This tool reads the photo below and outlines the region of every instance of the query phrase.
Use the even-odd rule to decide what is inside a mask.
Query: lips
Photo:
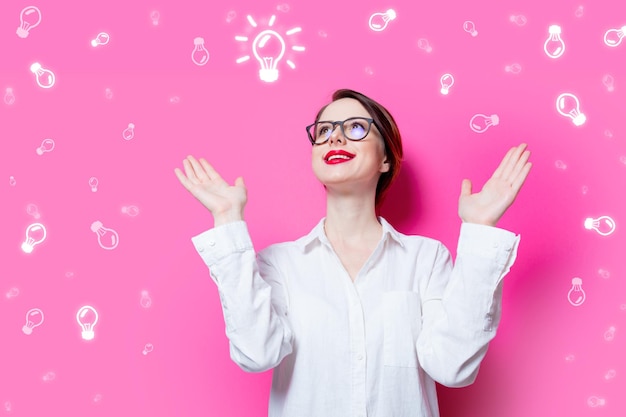
[[[330,150],[324,157],[324,161],[328,164],[336,164],[343,163],[349,161],[355,157],[356,155],[343,150]]]

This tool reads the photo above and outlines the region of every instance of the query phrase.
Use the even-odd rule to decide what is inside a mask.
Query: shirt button
[[[215,246],[216,242],[214,240],[210,240],[208,243],[208,245],[212,247]]]
[[[204,251],[204,247],[200,246],[196,249],[200,252],[203,252]]]
[[[363,360],[364,356],[363,354],[359,354],[358,353],[357,358],[359,361]]]

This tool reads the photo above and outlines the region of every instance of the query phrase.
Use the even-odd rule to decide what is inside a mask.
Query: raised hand
[[[459,215],[463,222],[474,223],[495,226],[507,209],[514,201],[526,178],[532,166],[528,161],[530,154],[525,143],[510,149],[492,176],[485,184],[480,192],[472,194],[472,187],[471,180],[463,179],[461,194],[459,198]]]
[[[229,185],[205,159],[201,158],[197,160],[191,155],[183,160],[184,174],[179,168],[175,168],[175,173],[182,185],[210,211],[214,218],[216,226],[226,223],[243,219],[243,213],[245,205],[247,201],[247,191],[242,178],[240,177],[236,179],[234,185]]]

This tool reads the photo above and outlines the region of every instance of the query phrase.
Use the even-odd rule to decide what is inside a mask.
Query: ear
[[[389,163],[386,157],[381,164],[380,171],[381,173],[385,173],[390,171],[390,161]]]

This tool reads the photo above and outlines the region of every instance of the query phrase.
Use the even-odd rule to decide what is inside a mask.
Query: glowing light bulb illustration
[[[518,74],[520,73],[522,69],[521,65],[517,63],[513,63],[513,64],[505,66],[505,72],[511,73],[514,74]]]
[[[26,240],[22,243],[21,248],[25,253],[31,253],[35,245],[39,244],[45,240],[46,236],[46,230],[44,225],[40,223],[33,223],[27,227],[26,232]]]
[[[194,41],[194,49],[191,56],[194,63],[199,66],[203,66],[208,62],[209,58],[209,54],[208,50],[204,47],[204,39],[201,37],[195,37],[193,43]]]
[[[133,205],[128,205],[130,206],[124,206],[121,208],[121,212],[131,217],[134,217],[138,215],[139,213],[139,209],[138,207]]]
[[[90,177],[88,182],[92,192],[97,192],[98,180],[96,177]]]
[[[42,67],[41,64],[36,62],[30,66],[30,71],[36,75],[36,81],[38,85],[42,88],[50,88],[54,85],[55,81],[55,76],[53,72],[49,70]]]
[[[626,25],[618,29],[610,29],[605,32],[604,37],[604,43],[608,46],[612,47],[616,47],[620,45],[623,39],[626,35]]]
[[[278,64],[283,57],[285,52],[285,43],[282,37],[275,31],[267,29],[259,33],[255,38],[252,45],[253,54],[259,63],[261,67],[259,74],[260,79],[266,82],[273,82],[277,80],[279,75],[277,67]],[[276,49],[276,41],[270,42],[273,39],[277,40],[279,46]]]
[[[42,380],[45,382],[51,382],[55,380],[56,378],[56,373],[52,371],[48,371],[50,372],[46,372],[42,377]]]
[[[37,206],[38,205],[32,204],[34,203],[29,203],[26,207],[26,213],[30,215],[36,219],[38,219],[42,216],[41,215]]]
[[[142,352],[143,355],[147,355],[148,353],[152,352],[154,348],[153,344],[149,343],[147,343],[144,347],[143,351]]]
[[[76,317],[77,321],[82,328],[81,337],[85,340],[91,340],[95,337],[94,328],[98,320],[98,312],[92,307],[87,305],[80,308],[77,313]]]
[[[509,18],[510,21],[515,24],[521,27],[522,26],[526,25],[527,21],[527,18],[523,15],[511,15]]]
[[[586,115],[580,112],[580,104],[578,98],[574,94],[568,93],[562,93],[557,97],[556,104],[557,111],[562,115],[571,119],[575,126],[580,126],[585,123],[586,119]]]
[[[616,328],[614,326],[610,326],[603,336],[606,341],[613,341],[615,337]]]
[[[572,287],[568,293],[568,299],[571,305],[576,307],[582,305],[586,298],[586,294],[582,288],[582,279],[578,277],[574,277],[572,280]]]
[[[92,47],[96,47],[100,45],[104,45],[108,44],[110,39],[110,35],[108,33],[104,32],[100,32],[96,37],[95,39],[91,40],[91,45]]]
[[[226,22],[229,23],[233,21],[236,17],[236,15],[237,15],[235,11],[232,10],[228,12],[226,18]]]
[[[369,19],[368,24],[371,30],[376,31],[381,31],[387,28],[389,22],[396,19],[397,15],[394,9],[389,9],[383,13],[375,13],[371,15]]]
[[[612,379],[615,378],[615,377],[617,373],[615,369],[611,369],[607,371],[604,377],[607,381]]]
[[[176,104],[180,103],[180,97],[178,96],[172,96],[171,98],[170,96],[169,102],[172,104]]]
[[[26,324],[22,328],[23,333],[27,335],[31,335],[34,328],[40,326],[44,320],[44,316],[43,311],[37,308],[34,308],[29,310],[26,314]]]
[[[561,27],[557,25],[551,25],[548,29],[549,35],[548,39],[544,42],[544,51],[548,57],[555,59],[563,55],[565,48],[565,44],[561,38]]]
[[[33,6],[28,6],[23,9],[20,14],[20,26],[18,27],[16,32],[19,37],[24,38],[28,37],[30,30],[35,27],[38,26],[41,21],[41,11],[37,7]]]
[[[14,176],[10,176],[9,181],[9,185],[13,187],[16,185],[16,180]]]
[[[595,396],[590,396],[587,401],[588,406],[594,408],[601,407],[606,405],[606,399]]]
[[[583,16],[584,12],[584,7],[581,5],[579,5],[575,11],[575,13],[574,13],[577,18],[581,18]]]
[[[53,139],[47,138],[43,140],[41,144],[36,150],[37,155],[42,155],[47,152],[51,152],[55,147],[55,142]]]
[[[11,87],[7,87],[5,91],[4,100],[5,104],[10,105],[14,104],[15,102],[15,96]]]
[[[152,300],[147,290],[142,290],[141,292],[141,296],[140,303],[142,307],[146,309],[151,307],[152,303]]]
[[[463,25],[463,29],[473,37],[475,37],[478,35],[478,31],[476,30],[475,25],[473,21],[465,21]]]
[[[8,299],[14,298],[18,296],[20,292],[18,288],[14,287],[13,287],[6,292],[5,297]]]
[[[105,91],[105,98],[109,99],[109,100],[113,98],[113,93],[111,89],[110,88],[106,88]]]
[[[104,249],[111,250],[116,248],[119,242],[119,238],[118,233],[114,230],[103,226],[102,222],[96,221],[91,224],[91,230],[97,234],[98,240],[99,245]]]
[[[607,216],[601,216],[596,219],[589,217],[584,220],[584,225],[585,229],[590,230],[595,230],[599,235],[606,236],[611,234],[615,231],[616,225],[614,221],[611,217]]]
[[[449,93],[450,86],[451,87],[454,83],[454,78],[451,74],[447,73],[440,78],[441,90],[440,89],[441,94],[446,95]]]
[[[499,116],[495,114],[489,116],[482,114],[475,114],[471,119],[469,123],[470,127],[474,132],[479,133],[483,133],[491,126],[497,126],[499,123]]]
[[[135,126],[133,123],[129,123],[128,126],[122,133],[123,138],[128,141],[134,138],[134,130]]]
[[[614,83],[614,77],[611,75],[610,74],[606,74],[605,76],[604,74],[602,81],[606,88],[608,92],[613,92],[615,88]]]
[[[156,26],[158,26],[159,25],[160,15],[159,11],[155,11],[157,10],[150,12],[150,17],[153,25]]]
[[[429,43],[429,41],[428,40],[424,38],[420,38],[417,43],[418,47],[428,53],[431,53],[433,49]]]

